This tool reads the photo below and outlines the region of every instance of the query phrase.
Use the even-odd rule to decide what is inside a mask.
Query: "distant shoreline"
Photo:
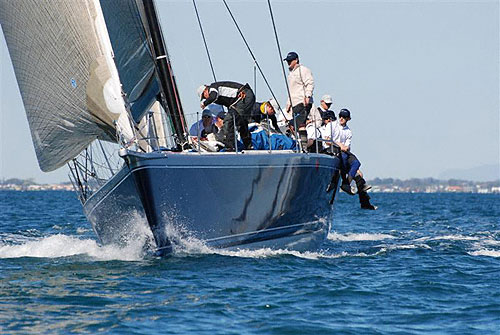
[[[373,187],[369,192],[378,193],[464,193],[493,194],[500,193],[500,180],[487,182],[479,182],[459,180],[452,179],[448,180],[439,180],[431,178],[424,178],[420,179],[416,178],[405,180],[386,178],[384,179],[376,178],[367,182]],[[31,179],[27,179],[29,180],[12,178],[13,179],[0,180],[0,191],[4,190],[13,191],[73,191],[74,189],[71,183],[38,184]]]

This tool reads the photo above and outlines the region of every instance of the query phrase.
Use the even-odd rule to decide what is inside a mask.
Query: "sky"
[[[333,108],[336,113],[342,108],[349,108],[352,118],[349,124],[353,133],[352,150],[360,160],[366,178],[421,178],[442,176],[445,170],[461,170],[474,171],[486,165],[495,167],[491,176],[483,176],[485,180],[499,179],[500,143],[500,78],[499,1],[494,1],[304,1],[271,1],[282,52],[295,51],[299,54],[300,62],[311,69],[315,80],[314,97],[318,103],[322,95],[329,94],[333,97]],[[41,173],[37,163],[21,98],[4,38],[2,33],[0,42],[0,178],[32,178],[41,183],[67,181],[67,170],[63,168],[51,173]],[[156,0],[157,7],[185,113],[191,114],[200,109],[196,89],[202,84],[212,83],[213,79],[191,0]],[[258,102],[271,97],[260,75],[254,85],[254,63],[222,2],[196,0],[218,80],[246,81],[255,89]],[[226,0],[274,92],[283,106],[286,100],[286,87],[266,0],[244,1]]]

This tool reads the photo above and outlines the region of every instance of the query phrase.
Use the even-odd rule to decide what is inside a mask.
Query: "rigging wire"
[[[267,86],[272,96],[277,103],[283,116],[286,120],[288,120],[281,107],[268,81],[261,68],[248,43],[241,30],[226,1],[227,0],[222,0],[235,25],[247,48],[252,58]]]
[[[215,82],[217,81],[216,76],[211,58],[203,29],[202,26],[199,14],[197,8],[195,0],[193,0],[193,4],[197,18],[200,30],[203,40],[205,47],[206,52],[208,57],[208,59],[211,69],[213,75],[214,81]]]
[[[279,40],[275,23],[274,18],[274,17],[271,5],[270,0],[267,0],[270,14],[273,28],[277,45],[278,51],[279,56],[283,74],[287,90],[288,97],[291,104],[291,95],[285,70],[283,60],[283,58],[279,42]]]
[[[274,17],[271,5],[270,0],[267,0],[270,14],[276,41],[281,65],[284,78],[287,90],[288,97],[290,104],[290,109],[291,107],[291,102],[292,104],[290,89],[289,87],[283,62],[283,58],[279,42],[279,37],[278,39],[277,31],[274,19]],[[296,118],[293,114],[293,109],[292,111],[292,119],[294,123],[295,138],[299,144],[299,151],[301,148],[301,142],[298,136],[298,131],[296,122]],[[286,116],[284,115],[285,116],[285,120],[286,120]]]
[[[255,65],[255,63],[253,68],[254,90],[254,94],[257,95],[257,69]]]

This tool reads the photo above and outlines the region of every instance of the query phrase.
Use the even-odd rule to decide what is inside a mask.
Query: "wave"
[[[98,260],[115,260],[134,261],[143,259],[144,255],[143,247],[143,243],[130,244],[124,247],[120,247],[115,245],[103,246],[99,246],[95,240],[89,239],[81,239],[71,236],[61,234],[57,234],[24,242],[20,244],[0,244],[0,258],[18,258],[25,257],[48,258],[56,258],[80,255],[86,255]]]
[[[190,255],[197,254],[211,254],[230,257],[253,258],[265,258],[285,256],[293,256],[299,258],[310,260],[329,259],[333,259],[345,257],[369,257],[377,255],[379,252],[374,254],[341,252],[337,254],[332,254],[325,251],[312,252],[306,251],[297,251],[285,249],[273,249],[269,248],[251,249],[244,249],[244,248],[232,250],[224,249],[216,249],[205,246],[203,249],[197,247],[194,249],[185,249],[183,253]],[[181,256],[180,252],[174,252],[174,256]]]
[[[328,240],[337,241],[349,242],[354,241],[377,241],[396,238],[395,236],[387,234],[377,233],[354,233],[340,234],[332,232],[329,232],[327,236]]]
[[[297,251],[285,249],[273,249],[269,248],[249,249],[242,248],[228,249],[219,249],[208,246],[205,241],[195,238],[187,231],[178,225],[167,224],[165,229],[167,235],[172,242],[173,250],[173,257],[183,257],[195,255],[217,255],[229,257],[254,258],[264,258],[284,256],[293,256],[299,258],[311,260],[326,259],[331,259],[345,257],[369,257],[374,255],[362,253],[350,253],[344,252],[336,254],[332,254],[325,250],[316,252],[302,251]]]
[[[415,244],[411,243],[413,244],[401,244],[387,245],[387,244],[375,246],[381,248],[381,251],[388,251],[401,250],[422,249],[428,249],[426,250],[432,249],[429,245],[421,243]]]
[[[488,249],[479,249],[481,250],[471,251],[473,252],[468,252],[469,255],[474,256],[483,256],[496,257],[500,257],[500,251]]]
[[[458,234],[459,235],[448,235],[440,236],[429,238],[426,239],[429,241],[449,240],[452,241],[477,241],[481,239],[478,237],[470,236],[466,236]]]
[[[491,239],[484,239],[486,240],[482,240],[481,243],[487,245],[496,246],[500,246],[500,241]]]

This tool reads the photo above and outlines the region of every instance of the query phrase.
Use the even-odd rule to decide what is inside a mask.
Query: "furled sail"
[[[114,58],[119,74],[123,89],[127,97],[134,120],[139,123],[143,115],[155,101],[160,92],[160,86],[155,67],[155,62],[151,53],[143,23],[141,19],[140,4],[134,0],[100,0],[101,6],[114,53]]]
[[[123,88],[130,106],[131,113],[135,122],[139,123],[142,117],[155,101],[160,101],[167,113],[177,136],[182,141],[185,130],[185,122],[177,88],[159,24],[155,7],[153,0],[100,0],[101,6],[114,53],[114,58]]]
[[[110,141],[116,141],[115,123],[118,123],[121,131],[132,137],[116,67],[112,58],[112,50],[102,12],[98,0],[58,1],[16,0],[0,0],[0,23],[4,33],[25,108],[35,149],[40,167],[44,171],[52,171],[63,165],[77,155],[97,138]]]

